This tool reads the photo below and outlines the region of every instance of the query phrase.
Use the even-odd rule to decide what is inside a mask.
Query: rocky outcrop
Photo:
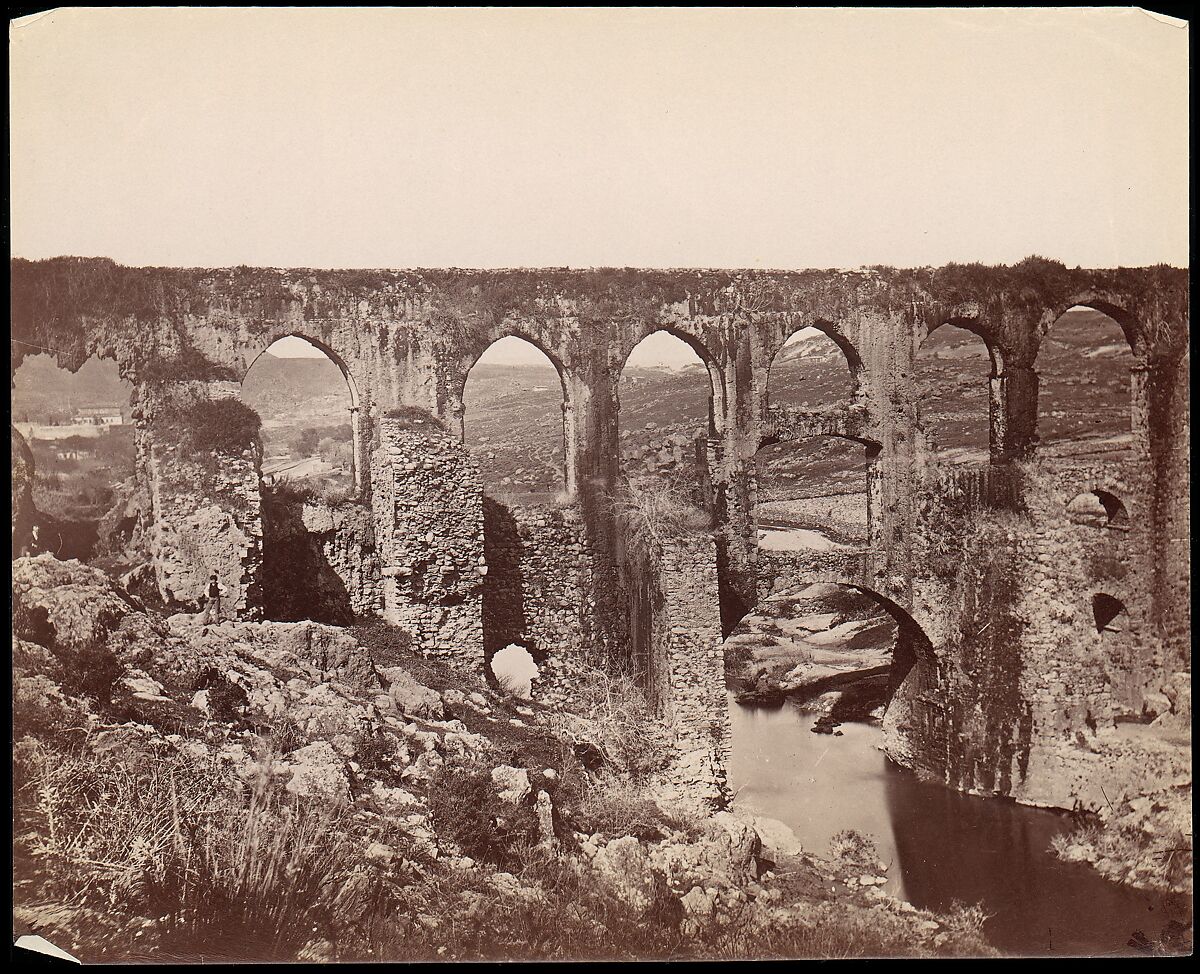
[[[145,612],[142,606],[102,572],[74,561],[60,561],[47,553],[19,559],[12,562],[14,635],[65,653],[83,653],[106,649],[124,660],[142,660],[167,633],[166,626]]]
[[[593,937],[651,936],[651,952],[686,933],[700,946],[738,923],[768,923],[781,895],[770,887],[767,852],[755,826],[724,813],[652,842],[631,835],[573,836],[561,823],[577,813],[564,777],[588,774],[570,760],[570,741],[553,737],[554,719],[465,684],[439,692],[398,665],[376,668],[367,650],[343,631],[313,623],[226,622],[205,627],[186,614],[160,621],[96,569],[43,556],[14,562],[18,609],[13,647],[17,804],[23,827],[17,850],[26,879],[17,886],[17,925],[36,915],[41,928],[88,960],[180,954],[179,927],[206,944],[223,938],[222,928],[197,933],[174,889],[200,875],[216,889],[225,880],[206,856],[216,849],[242,850],[231,862],[263,869],[254,897],[293,895],[299,929],[272,913],[273,958],[476,957],[494,947],[514,917],[531,910],[524,922],[573,923],[562,893],[593,905],[585,921]],[[98,889],[107,911],[53,905],[62,883]],[[509,848],[482,845],[487,862],[461,855],[465,830],[486,830]],[[396,925],[396,940],[363,941],[364,917]],[[112,661],[108,681],[78,679],[101,651]],[[63,848],[46,815],[73,822],[70,850]],[[455,789],[459,780],[480,784],[469,800]],[[191,847],[188,871],[171,857]],[[555,754],[566,764],[546,768],[545,756]],[[512,948],[526,958],[533,948],[523,941]],[[234,898],[229,911],[252,908]],[[769,855],[782,857],[777,835]],[[464,947],[464,935],[487,946]]]

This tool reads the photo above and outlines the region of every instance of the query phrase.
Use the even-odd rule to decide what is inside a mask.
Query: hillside
[[[256,409],[265,421],[281,420],[288,417],[337,422],[345,422],[351,403],[347,382],[340,369],[328,358],[277,357],[268,351],[263,353],[250,368],[242,383],[241,398]]]
[[[804,851],[783,823],[655,801],[666,750],[662,728],[650,721],[631,690],[598,674],[580,683],[569,710],[505,697],[481,680],[414,655],[400,631],[383,626],[342,630],[313,623],[198,623],[194,616],[158,616],[96,569],[46,556],[14,560],[14,928],[17,935],[34,930],[84,962],[315,961],[994,955],[980,935],[977,909],[938,914],[917,909],[880,891],[886,866],[858,833],[838,833],[826,859]]]

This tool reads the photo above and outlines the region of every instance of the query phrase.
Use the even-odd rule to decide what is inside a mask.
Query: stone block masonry
[[[729,715],[725,689],[716,541],[710,533],[673,537],[651,552],[636,548],[626,553],[622,574],[629,601],[632,664],[655,713],[670,727],[675,742],[666,772],[669,783],[665,796],[685,803],[715,803],[723,796],[730,739]]]
[[[372,509],[382,582],[382,609],[385,620],[406,630],[420,651],[478,671],[484,663],[482,611],[483,580],[488,571],[485,559],[482,490],[476,463],[454,436],[434,420],[383,418],[379,425],[380,444],[374,453],[372,467]]]
[[[1161,644],[1145,614],[1156,552],[1139,542],[1151,492],[1138,478],[1136,460],[1126,452],[1034,459],[1010,465],[1003,483],[973,494],[947,478],[928,484],[915,538],[914,613],[936,650],[931,665],[918,665],[898,691],[885,720],[886,749],[896,759],[926,776],[966,791],[1009,796],[1030,804],[1095,807],[1147,786],[1156,773],[1174,779],[1187,774],[1183,752],[1163,746],[1140,724],[1167,712],[1168,693],[1188,665],[1173,659],[1155,664]],[[1071,503],[1098,490],[1122,502],[1119,518],[1073,516]],[[1120,609],[1113,619],[1096,616],[1098,595]]]
[[[230,395],[231,389],[214,384],[191,384],[189,389],[160,390],[147,396],[136,432],[138,464],[142,481],[147,484],[152,509],[150,539],[152,563],[159,592],[167,604],[196,612],[204,605],[209,575],[215,572],[226,590],[221,609],[223,617],[250,620],[262,619],[261,569],[263,552],[262,538],[260,450],[256,442],[237,455],[197,454],[182,446],[178,432],[155,423],[154,417],[165,409],[168,397],[186,393],[217,397]]]
[[[267,618],[283,621],[307,619],[339,625],[383,614],[382,586],[379,557],[375,545],[375,526],[370,507],[352,500],[332,506],[320,501],[279,498],[268,491],[264,494],[263,511],[264,545],[263,576],[264,607]]]
[[[483,646],[487,660],[510,643],[525,647],[540,668],[533,695],[547,704],[568,698],[581,667],[590,657],[589,629],[595,608],[593,558],[575,507],[522,507],[484,496],[484,549],[487,568],[483,591]]]

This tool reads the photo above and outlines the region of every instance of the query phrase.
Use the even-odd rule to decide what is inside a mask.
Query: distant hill
[[[265,421],[300,416],[317,419],[329,418],[331,422],[346,422],[350,406],[350,395],[347,382],[340,369],[329,358],[282,358],[265,351],[255,362],[244,379],[241,390],[242,399],[257,410]]]
[[[117,406],[128,420],[133,385],[120,378],[115,361],[90,358],[75,374],[59,368],[50,354],[40,353],[24,358],[14,378],[11,392],[12,420],[19,422],[45,423],[66,422],[80,407]]]

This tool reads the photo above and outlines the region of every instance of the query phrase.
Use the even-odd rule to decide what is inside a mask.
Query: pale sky
[[[1012,262],[1034,253],[1085,266],[1185,264],[1188,256],[1187,28],[1134,9],[859,10],[111,9],[64,8],[10,25],[12,246],[17,256],[101,255],[129,265],[371,267],[634,266],[803,267],[916,266],[956,261]]]

